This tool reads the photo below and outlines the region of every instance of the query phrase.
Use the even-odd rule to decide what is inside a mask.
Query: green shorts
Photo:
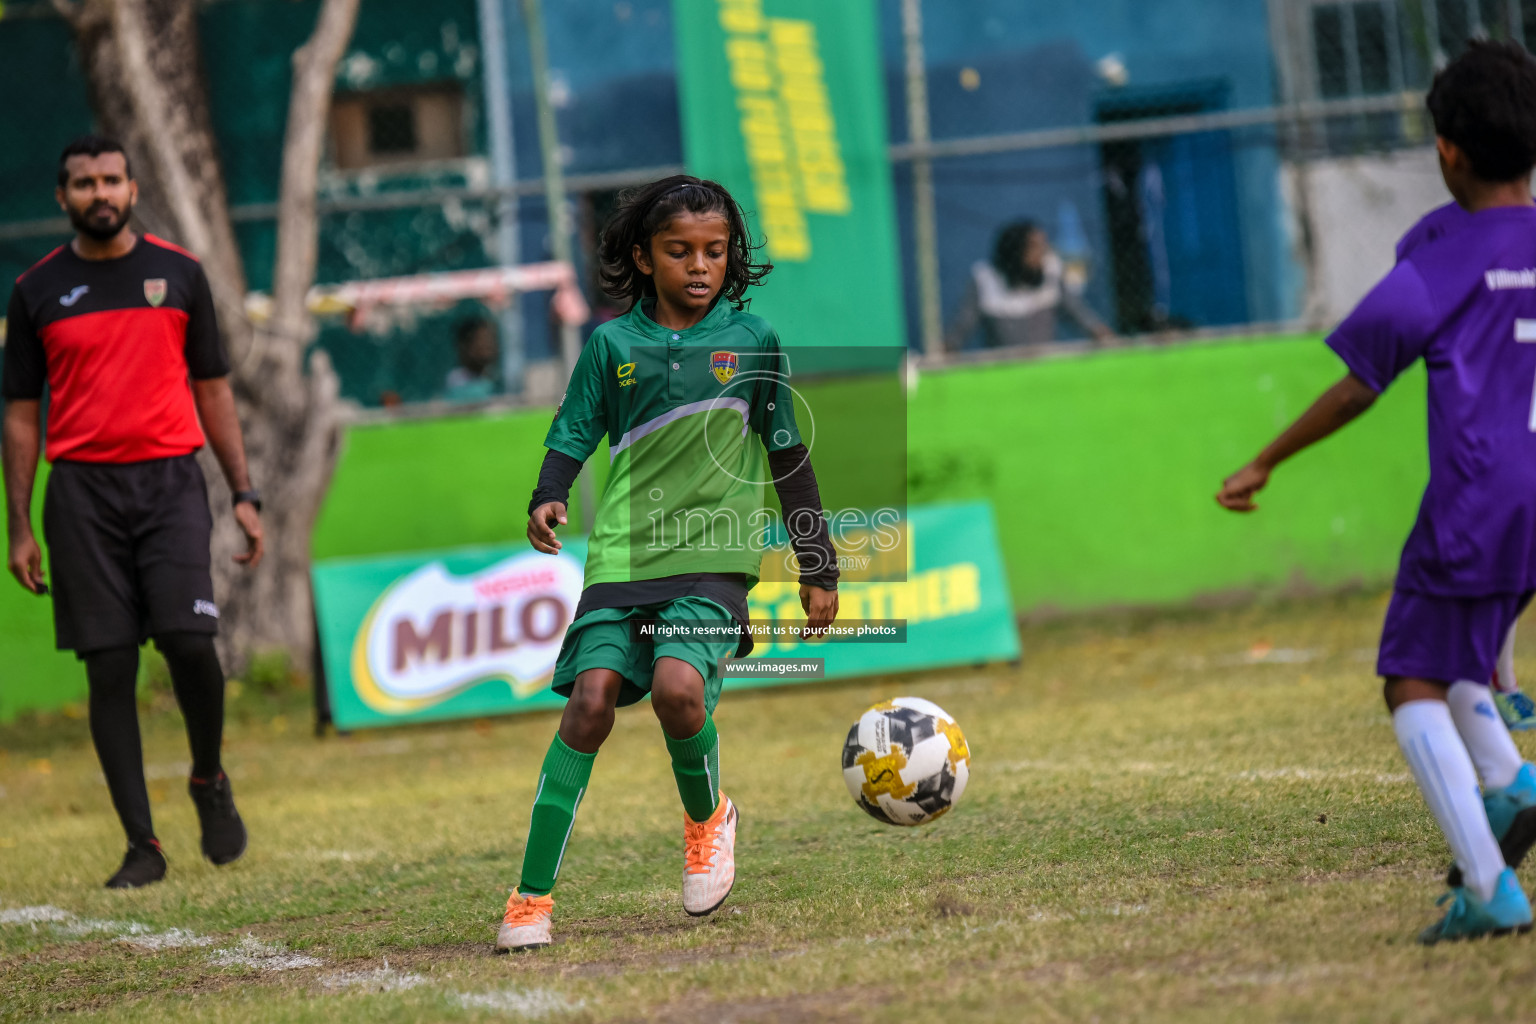
[[[735,620],[725,608],[711,600],[697,597],[684,597],[664,602],[633,607],[596,609],[581,616],[569,626],[556,663],[552,684],[554,692],[569,698],[577,675],[590,669],[603,668],[615,671],[624,677],[617,706],[635,704],[650,693],[655,660],[660,657],[673,657],[692,665],[704,679],[706,709],[712,713],[722,692],[721,661],[735,654],[737,642],[674,640],[659,644],[632,640],[629,619],[656,619],[659,623],[678,622],[701,623],[735,626]]]

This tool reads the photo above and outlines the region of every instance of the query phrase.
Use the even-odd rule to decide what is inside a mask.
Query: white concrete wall
[[[1393,265],[1395,243],[1422,215],[1450,200],[1441,178],[1434,148],[1426,147],[1367,157],[1322,159],[1284,167],[1285,194],[1291,206],[1298,260],[1307,272],[1305,319],[1326,330],[1336,324]],[[1304,241],[1303,229],[1310,234],[1310,260]]]

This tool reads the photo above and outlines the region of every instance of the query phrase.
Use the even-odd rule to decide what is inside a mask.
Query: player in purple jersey
[[[1491,683],[1493,701],[1505,723],[1512,730],[1536,730],[1536,703],[1520,689],[1514,672],[1513,655],[1516,624],[1512,623],[1500,653]],[[1400,263],[1421,245],[1438,240],[1473,223],[1472,215],[1458,203],[1454,201],[1435,209],[1425,216],[1398,241],[1396,248],[1396,258]]]
[[[1486,689],[1510,628],[1536,589],[1536,207],[1531,196],[1531,173],[1536,164],[1536,61],[1516,44],[1477,42],[1436,76],[1428,97],[1444,181],[1467,220],[1458,229],[1455,214],[1437,211],[1406,238],[1401,260],[1327,340],[1350,371],[1253,461],[1225,481],[1216,499],[1226,508],[1247,513],[1277,464],[1355,419],[1403,370],[1423,358],[1428,376],[1430,478],[1417,519],[1404,548],[1376,665],[1401,750],[1455,857],[1447,914],[1419,936],[1422,943],[1530,929],[1532,909],[1512,870],[1536,839],[1536,768],[1522,760]]]

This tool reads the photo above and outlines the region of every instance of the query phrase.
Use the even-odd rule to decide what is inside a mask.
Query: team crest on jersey
[[[144,295],[148,303],[153,307],[159,307],[163,302],[167,294],[167,279],[146,279],[143,285]]]
[[[726,351],[716,351],[711,354],[711,370],[722,385],[727,384],[736,374],[738,363],[737,353]]]

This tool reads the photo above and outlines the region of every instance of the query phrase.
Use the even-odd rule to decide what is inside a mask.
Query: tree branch
[[[313,35],[293,56],[293,77],[284,147],[274,270],[272,327],[283,362],[296,364],[302,357],[308,332],[307,293],[313,282],[318,258],[318,221],[315,204],[319,170],[337,67],[352,36],[360,0],[324,0]]]
[[[122,57],[130,101],[138,124],[153,124],[156,116],[172,108],[172,103],[154,71],[149,56],[149,28],[141,0],[118,0],[111,5],[113,28]],[[169,132],[146,132],[146,141],[158,173],[165,183],[166,200],[171,204],[171,215],[180,232],[182,244],[194,252],[207,253],[212,247],[207,225],[196,203],[196,191],[178,150],[172,143]]]

